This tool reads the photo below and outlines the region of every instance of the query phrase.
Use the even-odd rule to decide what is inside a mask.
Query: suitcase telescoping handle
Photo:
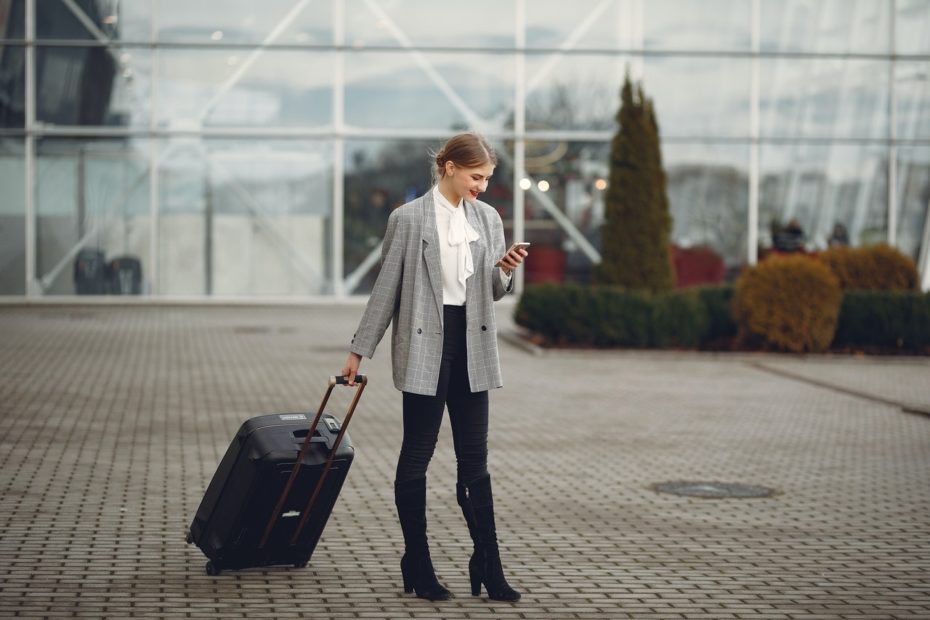
[[[335,386],[347,384],[346,378],[339,376],[333,376],[329,378],[328,387],[303,443],[295,464],[264,532],[258,547],[260,549],[264,548],[276,524],[291,489],[295,481],[306,452],[310,447],[312,438],[324,411],[329,398]],[[367,375],[357,375],[355,379],[356,390],[341,426],[310,499],[302,512],[298,525],[290,541],[291,546],[296,544],[316,501],[334,461],[336,453],[344,435],[364,389],[367,384]]]

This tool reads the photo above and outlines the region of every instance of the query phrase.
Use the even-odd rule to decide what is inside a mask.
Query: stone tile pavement
[[[242,420],[256,414],[310,410],[318,404],[327,377],[340,369],[361,305],[304,307],[132,306],[5,306],[0,315],[0,617],[69,618],[710,618],[930,618],[930,416],[904,412],[897,403],[930,409],[930,359],[833,358],[652,352],[558,351],[535,355],[502,341],[506,388],[492,392],[491,462],[505,566],[525,599],[514,606],[469,596],[466,571],[470,542],[455,500],[452,440],[446,423],[430,473],[430,528],[437,570],[457,598],[438,605],[402,594],[398,564],[402,542],[392,503],[392,476],[400,439],[400,398],[391,384],[387,341],[362,369],[372,378],[350,430],[358,455],[322,540],[308,567],[241,571],[208,577],[200,551],[184,542],[186,529],[220,457]],[[695,499],[657,493],[652,484],[676,480],[739,482],[773,487],[779,494],[765,499]],[[327,409],[339,416],[349,397],[345,389]],[[501,331],[510,334],[509,307],[500,306]],[[830,385],[878,397],[858,397]]]

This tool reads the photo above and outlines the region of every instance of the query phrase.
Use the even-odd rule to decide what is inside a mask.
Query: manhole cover
[[[752,498],[769,497],[776,494],[775,490],[767,487],[735,483],[730,483],[695,481],[678,481],[653,484],[652,489],[658,492],[667,493],[684,496],[704,498]]]

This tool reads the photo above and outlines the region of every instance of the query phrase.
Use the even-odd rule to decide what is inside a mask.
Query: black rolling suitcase
[[[249,419],[242,425],[218,467],[189,529],[187,543],[196,543],[208,558],[206,573],[217,576],[222,570],[275,565],[306,566],[329,517],[353,459],[354,450],[346,430],[367,381],[366,376],[358,375],[356,391],[343,422],[323,411],[335,385],[346,383],[342,377],[332,377],[321,404],[312,422],[302,413],[266,415]]]

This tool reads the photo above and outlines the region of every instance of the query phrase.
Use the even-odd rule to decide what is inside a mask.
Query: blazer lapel
[[[439,241],[435,215],[435,207],[432,195],[432,189],[426,192],[422,204],[422,218],[423,224],[422,231],[423,253],[427,268],[430,284],[437,307],[439,317],[443,317],[443,307],[441,271],[441,261],[439,251]]]
[[[465,210],[466,219],[469,224],[479,235],[478,239],[469,243],[476,275],[481,274],[484,257],[484,252],[487,247],[484,237],[486,232],[481,225],[477,212],[475,203],[463,201],[463,207]],[[466,307],[477,303],[476,293],[477,287],[473,285],[471,286],[466,286]]]

